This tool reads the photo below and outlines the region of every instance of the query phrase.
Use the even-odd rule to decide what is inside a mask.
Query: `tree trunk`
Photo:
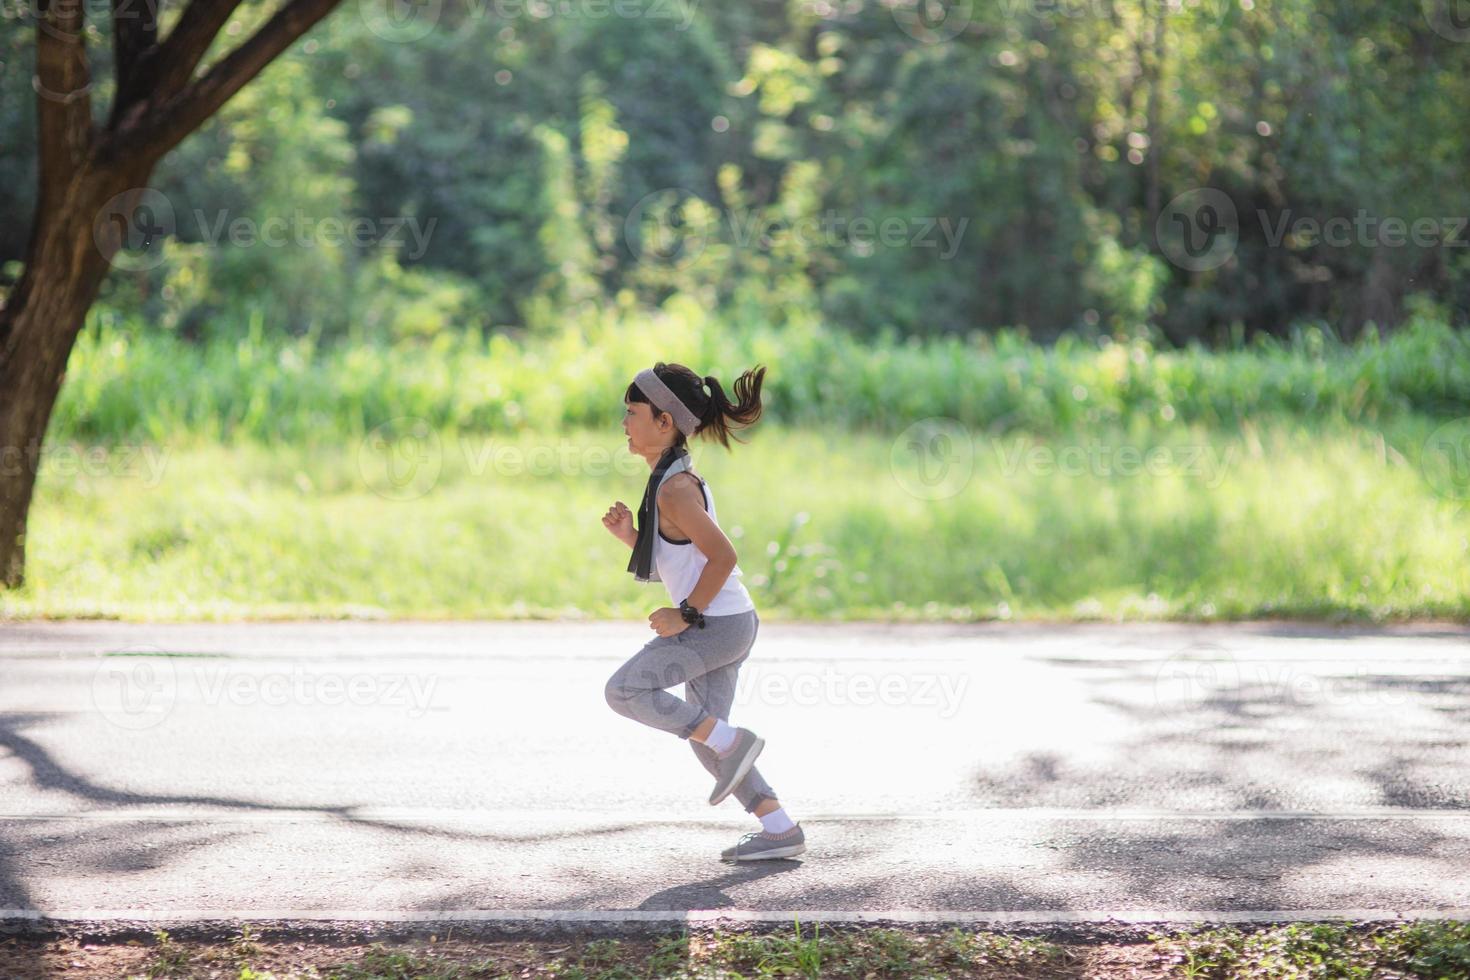
[[[294,41],[335,7],[339,0],[288,0],[250,37],[198,75],[196,69],[241,0],[193,0],[179,14],[166,40],[157,39],[158,0],[112,0],[116,94],[108,122],[99,128],[91,112],[92,77],[86,47],[84,0],[37,0],[36,66],[32,81],[37,94],[38,194],[23,275],[0,309],[0,589],[23,585],[27,520],[47,428],[74,342],[124,236],[135,227],[135,211],[156,161],[212,115]]]
[[[0,587],[15,588],[23,584],[27,519],[49,420],[62,383],[69,355],[121,239],[120,230],[99,219],[103,208],[118,194],[144,183],[151,167],[134,166],[133,171],[85,172],[71,182],[53,208],[37,213],[23,275],[0,312]]]

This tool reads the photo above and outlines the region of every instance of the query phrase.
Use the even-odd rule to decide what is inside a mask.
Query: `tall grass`
[[[721,525],[736,546],[744,582],[770,618],[917,620],[1316,617],[1377,621],[1428,616],[1470,620],[1470,507],[1424,474],[1413,458],[1435,424],[1415,417],[1377,430],[1290,422],[1254,425],[1232,432],[1158,422],[1054,436],[949,432],[970,447],[940,472],[910,452],[908,437],[757,426],[734,452],[696,443],[695,464],[712,486]],[[626,572],[629,550],[601,527],[601,514],[617,498],[635,506],[648,470],[606,429],[475,437],[447,432],[416,440],[412,460],[423,480],[382,483],[374,440],[312,445],[175,441],[151,447],[154,464],[113,451],[95,462],[58,454],[44,466],[32,515],[27,586],[0,596],[1,614],[149,618],[335,617],[640,618],[671,601],[661,585],[638,585]],[[1149,464],[1120,466],[1127,451]]]
[[[769,366],[767,397],[771,419],[793,426],[816,425],[895,432],[921,417],[942,416],[992,432],[1057,432],[1136,419],[1230,427],[1250,418],[1340,419],[1368,425],[1414,412],[1445,415],[1470,413],[1470,336],[1422,313],[1385,339],[1344,346],[1314,327],[1302,327],[1287,343],[1267,339],[1231,352],[1153,350],[1143,343],[1091,345],[1068,336],[1052,347],[1035,346],[1015,331],[927,341],[865,343],[800,316],[782,330],[725,323],[692,304],[675,300],[662,312],[642,314],[616,308],[583,310],[554,332],[527,337],[445,334],[415,346],[320,346],[313,337],[280,338],[255,315],[238,337],[196,346],[97,311],[75,347],[50,432],[56,438],[106,442],[166,439],[185,432],[215,441],[255,440],[299,443],[357,437],[386,420],[410,415],[437,429],[504,433],[613,425],[619,419],[621,394],[635,372],[657,360],[680,361],[728,380],[759,361]]]
[[[716,489],[718,513],[758,605],[775,617],[924,619],[1316,616],[1376,620],[1431,616],[1470,620],[1470,352],[1464,335],[1423,314],[1385,340],[1347,347],[1305,327],[1290,340],[1221,353],[1065,341],[1043,349],[1014,332],[920,343],[862,343],[804,320],[785,330],[731,326],[677,301],[657,315],[592,309],[539,336],[440,337],[425,346],[319,347],[313,338],[275,338],[256,316],[241,337],[194,346],[97,313],[73,352],[32,508],[27,588],[0,596],[0,614],[140,618],[313,616],[642,617],[669,598],[626,575],[627,549],[601,528],[600,515],[617,498],[636,506],[648,469],[621,441],[621,395],[632,374],[656,360],[683,361],[728,379],[757,362],[769,365],[768,416],[731,455],[697,441],[696,465]]]

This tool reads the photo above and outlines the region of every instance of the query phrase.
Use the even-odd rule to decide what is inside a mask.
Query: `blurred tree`
[[[37,191],[24,268],[0,310],[0,455],[0,586],[15,587],[23,583],[26,522],[46,429],[72,346],[112,260],[130,235],[154,236],[163,232],[145,187],[159,159],[215,113],[253,77],[335,6],[337,0],[288,0],[240,45],[200,72],[196,72],[221,30],[235,16],[241,0],[194,0],[180,11],[165,38],[160,38],[157,0],[112,3],[112,102],[105,120],[93,116],[94,71],[89,58],[89,33],[82,0],[40,0],[36,9],[34,90],[37,127]]]

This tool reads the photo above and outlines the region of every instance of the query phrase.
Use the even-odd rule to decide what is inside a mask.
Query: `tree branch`
[[[38,157],[39,168],[38,213],[55,204],[63,188],[72,178],[91,149],[93,141],[90,101],[91,79],[84,39],[84,13],[82,0],[43,0],[37,24],[36,66],[33,84],[37,93]]]
[[[115,58],[115,91],[112,108],[112,126],[146,86],[143,76],[147,74],[145,62],[150,59],[156,48],[158,0],[111,0],[112,24]]]
[[[115,59],[115,76],[118,90],[128,87],[140,59],[146,50],[157,42],[157,0],[112,0],[111,6]]]
[[[334,8],[340,0],[289,0],[258,31],[205,73],[174,93],[163,90],[150,99],[145,111],[138,113],[119,127],[105,150],[110,157],[139,154],[156,158],[166,153],[209,118],[266,66]],[[238,2],[233,0],[201,0],[210,4]],[[202,1],[196,0],[188,9],[192,10]],[[173,40],[172,32],[163,49]]]
[[[166,98],[178,93],[192,78],[195,70],[222,28],[240,4],[240,0],[194,0],[185,9],[158,51],[156,90]]]

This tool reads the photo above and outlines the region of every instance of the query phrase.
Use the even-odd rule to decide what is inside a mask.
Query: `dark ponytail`
[[[727,436],[731,434],[732,427],[747,428],[760,418],[762,411],[760,395],[766,368],[761,366],[740,375],[732,385],[737,401],[732,404],[717,377],[711,375],[704,377],[704,384],[708,386],[710,395],[706,413],[701,416],[701,426],[697,433],[709,431],[728,449]]]
[[[700,423],[694,434],[717,440],[728,449],[733,429],[749,427],[762,415],[761,392],[767,367],[759,366],[740,375],[732,385],[737,401],[731,402],[718,378],[713,375],[701,377],[682,364],[657,362],[654,367],[656,374],[695,414]],[[623,399],[629,402],[648,402],[646,395],[631,383]],[[685,445],[684,435],[676,430],[675,445]]]

